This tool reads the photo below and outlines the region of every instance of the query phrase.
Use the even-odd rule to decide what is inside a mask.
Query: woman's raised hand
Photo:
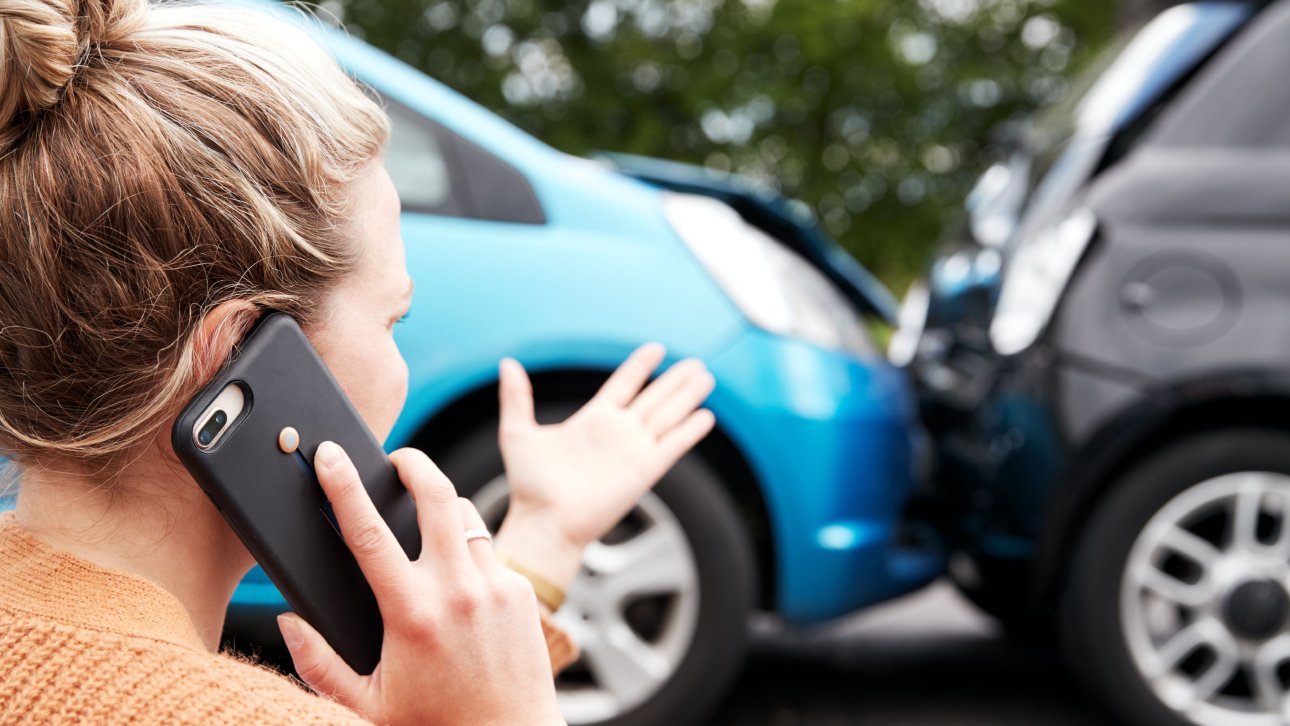
[[[346,453],[329,441],[319,446],[315,459],[315,470],[346,540],[375,595],[385,626],[380,663],[368,677],[356,674],[306,622],[293,614],[279,616],[280,627],[299,676],[316,691],[330,696],[372,721],[393,724],[563,724],[555,697],[554,686],[534,593],[526,579],[500,566],[487,539],[465,540],[465,530],[485,526],[470,501],[459,498],[450,482],[422,452],[403,448],[389,457],[415,500],[423,548],[418,559],[410,561],[371,501]]]
[[[498,537],[498,547],[559,586],[566,587],[578,570],[582,549],[609,531],[670,468],[715,426],[712,412],[698,407],[714,389],[715,379],[700,360],[692,358],[678,362],[652,382],[645,385],[666,355],[662,345],[650,342],[634,351],[587,404],[561,423],[540,426],[535,419],[531,383],[518,361],[503,359],[500,372],[500,419],[499,442],[511,491],[510,509]]]

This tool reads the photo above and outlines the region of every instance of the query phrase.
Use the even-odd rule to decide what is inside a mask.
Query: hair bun
[[[0,0],[0,153],[8,149],[24,131],[30,119],[57,103],[81,64],[95,46],[117,40],[135,28],[147,9],[147,0]]]

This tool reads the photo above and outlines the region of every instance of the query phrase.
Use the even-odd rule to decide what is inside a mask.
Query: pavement
[[[920,592],[807,632],[790,632],[771,622],[755,624],[752,651],[742,674],[710,723],[734,726],[826,726],[864,724],[891,726],[1000,726],[1010,724],[1054,726],[1102,726],[1114,721],[1080,689],[1055,652],[1047,648],[1016,643],[1005,639],[995,623],[970,605],[948,583],[936,583]]]
[[[1116,722],[1083,692],[1052,649],[1005,640],[997,624],[968,604],[949,583],[939,582],[911,595],[808,631],[787,630],[770,618],[754,621],[750,653],[745,666],[726,698],[706,723],[721,726],[1103,726]],[[281,646],[256,649],[263,662],[287,670],[291,661]],[[277,636],[266,633],[251,642],[274,643]]]

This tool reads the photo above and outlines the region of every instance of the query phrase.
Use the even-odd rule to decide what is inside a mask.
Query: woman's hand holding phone
[[[343,536],[375,594],[385,626],[380,662],[369,676],[357,675],[304,620],[292,614],[280,616],[280,624],[298,674],[307,684],[377,723],[508,724],[562,724],[535,597],[527,580],[499,564],[488,539],[465,540],[465,530],[485,526],[471,503],[458,497],[451,483],[423,453],[410,448],[394,452],[390,458],[415,501],[423,546],[419,558],[410,561],[372,503],[352,463],[339,446],[329,442],[319,446],[315,459],[316,474],[333,508]]]
[[[715,387],[715,379],[700,360],[692,358],[674,364],[653,382],[648,381],[665,357],[664,346],[651,342],[636,349],[588,403],[560,424],[540,425],[535,419],[532,387],[522,367],[513,358],[502,361],[500,373],[500,445],[511,490],[510,510],[497,536],[498,548],[560,588],[567,588],[580,567],[583,549],[609,531],[670,468],[714,427],[714,414],[699,407]]]

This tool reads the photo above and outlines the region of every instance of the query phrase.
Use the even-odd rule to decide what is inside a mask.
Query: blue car
[[[408,267],[418,290],[409,319],[396,338],[410,369],[410,396],[387,446],[425,449],[494,525],[505,513],[507,487],[497,443],[497,365],[504,355],[519,358],[533,378],[540,419],[559,420],[585,402],[632,349],[650,339],[666,344],[670,362],[697,355],[714,373],[718,385],[706,405],[716,414],[717,429],[671,471],[607,537],[587,550],[582,570],[557,618],[582,646],[582,660],[559,678],[560,700],[570,723],[688,723],[702,719],[740,667],[748,614],[769,610],[791,626],[816,623],[918,588],[941,573],[942,559],[935,549],[905,547],[899,520],[911,490],[915,404],[904,374],[889,364],[868,333],[867,318],[890,319],[894,306],[890,294],[795,207],[766,189],[694,168],[626,157],[589,160],[563,154],[396,59],[337,31],[317,29],[320,38],[346,68],[383,99],[394,127],[386,164],[401,196]],[[241,641],[277,637],[271,616],[287,605],[258,567],[237,589],[229,615],[230,631]]]

